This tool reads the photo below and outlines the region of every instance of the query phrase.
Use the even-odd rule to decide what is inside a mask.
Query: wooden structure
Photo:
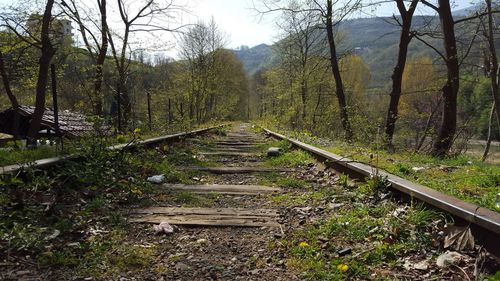
[[[59,131],[62,136],[69,137],[80,137],[88,134],[94,131],[93,125],[87,121],[85,115],[69,111],[69,110],[59,111]],[[21,105],[18,110],[19,116],[19,133],[22,139],[27,135],[29,128],[31,117],[34,112],[35,107]],[[52,109],[46,108],[41,122],[40,131],[40,136],[56,136],[56,124],[54,120],[54,112]],[[9,134],[14,134],[14,110],[10,108],[0,113],[0,133]]]
[[[278,192],[282,190],[280,188],[258,185],[221,185],[217,184],[197,185],[171,184],[164,184],[163,187],[168,190],[187,191],[195,193],[213,193],[233,195],[261,195],[259,194]]]
[[[136,209],[131,211],[130,222],[147,223],[156,223],[166,222],[170,224],[181,225],[212,226],[225,226],[248,227],[260,227],[264,226],[279,227],[280,224],[278,222],[279,214],[276,210],[270,209],[252,209],[230,208],[191,208],[169,207],[152,207],[144,209]]]

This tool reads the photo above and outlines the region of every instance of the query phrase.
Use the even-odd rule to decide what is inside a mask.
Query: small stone
[[[318,236],[317,239],[318,241],[323,242],[327,242],[330,240],[326,237],[324,236]]]
[[[67,243],[66,246],[71,247],[78,248],[82,245],[78,242],[73,242],[71,243]]]
[[[165,177],[162,173],[161,175],[155,175],[147,178],[147,181],[155,184],[160,184],[164,182],[165,181]]]
[[[340,255],[338,256],[345,256],[352,253],[352,249],[350,248],[344,248],[336,252]]]
[[[200,238],[202,239],[199,239],[195,242],[199,244],[204,244],[208,243],[208,240],[206,239]]]
[[[183,271],[189,270],[190,268],[189,266],[181,262],[180,262],[176,264],[175,267],[176,270]]]
[[[258,269],[254,269],[253,271],[252,269],[249,273],[252,275],[256,275],[260,274],[260,270]]]
[[[170,234],[174,232],[174,228],[171,225],[166,222],[162,222],[158,225],[154,225],[153,228],[155,232],[155,235],[164,234]]]
[[[463,256],[457,252],[451,251],[446,251],[446,252],[437,257],[436,263],[438,267],[447,267],[452,264],[457,264],[461,259],[462,261]]]
[[[282,154],[282,149],[278,147],[271,147],[269,148],[268,148],[267,152],[267,156],[270,157],[276,157]]]
[[[419,262],[415,264],[414,263],[414,268],[418,270],[422,270],[424,271],[428,269],[429,265],[428,266],[428,261],[426,260],[422,260],[424,261]]]
[[[329,203],[328,206],[329,209],[334,209],[339,208],[345,205],[344,203]]]
[[[28,270],[20,270],[22,271],[17,271],[16,274],[17,276],[26,275],[32,273]]]
[[[426,169],[424,168],[426,167],[412,167],[412,170],[415,172],[420,172]]]

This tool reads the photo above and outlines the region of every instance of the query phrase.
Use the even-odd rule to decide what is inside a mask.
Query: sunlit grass
[[[411,153],[402,151],[392,154],[382,150],[377,150],[355,146],[342,145],[334,147],[330,147],[326,149],[338,155],[347,155],[351,159],[367,163],[375,166],[388,172],[405,178],[445,193],[490,209],[500,211],[496,207],[496,196],[500,191],[500,166],[485,163],[476,160],[465,155],[443,159],[434,158],[428,155],[416,153]],[[373,158],[369,157],[373,154]]]

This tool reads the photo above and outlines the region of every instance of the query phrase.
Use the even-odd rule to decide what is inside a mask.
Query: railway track
[[[399,196],[384,195],[384,200],[372,192],[357,194],[360,184],[354,185],[339,176],[339,172],[347,173],[353,178],[366,178],[373,169],[265,129],[265,135],[247,124],[233,125],[225,134],[199,136],[212,128],[144,141],[143,145],[159,146],[163,142],[189,136],[172,147],[173,154],[183,156],[170,167],[179,176],[155,187],[154,195],[146,202],[126,207],[121,213],[128,218],[126,245],[147,245],[157,250],[152,262],[140,270],[125,274],[124,278],[176,280],[248,280],[359,279],[388,278],[423,280],[444,278],[458,280],[472,277],[475,262],[482,254],[477,248],[462,255],[462,262],[454,267],[439,268],[434,261],[438,253],[431,241],[450,215],[472,226],[475,236],[488,251],[498,254],[499,214],[443,195],[391,175],[387,175],[394,191],[410,195],[437,210],[432,212],[421,206],[416,207]],[[170,236],[153,236],[150,225],[167,222],[177,227]],[[283,146],[284,154],[275,158],[266,157],[266,150],[271,146]],[[432,218],[419,223],[415,221],[414,214],[426,214]],[[159,153],[153,161],[162,162],[166,155]],[[63,270],[53,273],[56,278],[66,277]],[[410,264],[422,264],[426,266],[417,268]],[[402,246],[413,243],[408,249]],[[156,268],[168,268],[164,272]],[[316,162],[310,155],[321,161]]]
[[[467,224],[471,225],[475,235],[489,251],[500,257],[500,217],[500,213],[488,209],[477,205],[460,200],[454,197],[450,196],[383,171],[379,171],[378,176],[387,178],[392,189],[412,198],[417,199],[441,211],[451,214],[462,224]],[[368,177],[373,177],[376,169],[372,166],[354,161],[348,158],[343,157],[296,140],[264,128],[264,131],[275,138],[288,141],[297,147],[311,153],[320,160],[328,162],[335,170],[349,174],[351,176],[362,180]]]

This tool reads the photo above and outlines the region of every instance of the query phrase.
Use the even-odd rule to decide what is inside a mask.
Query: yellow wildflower
[[[342,272],[346,272],[348,269],[349,268],[347,264],[339,264],[338,266],[337,264],[337,269]]]
[[[299,247],[304,248],[310,247],[308,246],[310,245],[306,242],[304,241],[299,243]]]

